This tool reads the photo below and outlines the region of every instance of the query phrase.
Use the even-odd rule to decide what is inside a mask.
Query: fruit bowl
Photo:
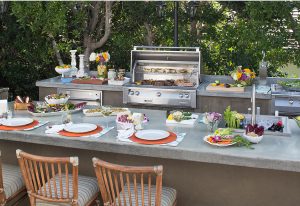
[[[246,134],[246,132],[244,132],[243,135],[243,137],[249,141],[249,142],[257,144],[258,143],[263,139],[263,135],[259,136],[251,136]]]
[[[61,94],[50,94],[52,95],[48,95],[45,97],[45,101],[49,104],[55,104],[53,105],[60,104],[64,104],[68,102],[66,101],[68,101],[70,97],[69,95]]]
[[[69,65],[63,65],[61,66],[57,66],[56,65],[55,70],[58,74],[62,74],[60,75],[64,76],[64,74],[70,72],[71,70],[71,66]]]

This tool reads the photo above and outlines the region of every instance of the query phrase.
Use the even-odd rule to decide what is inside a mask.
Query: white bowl
[[[60,74],[64,74],[70,72],[71,70],[71,68],[57,68],[56,66],[55,71]]]
[[[45,101],[49,104],[63,104],[67,103],[68,99],[69,101],[70,96],[68,95],[67,94],[65,98],[55,99],[49,99],[49,96],[51,95],[49,95],[45,97]]]
[[[256,144],[260,142],[263,138],[263,135],[261,136],[254,137],[247,135],[246,134],[244,131],[243,136],[244,138],[248,140],[248,141],[252,143],[256,143]]]

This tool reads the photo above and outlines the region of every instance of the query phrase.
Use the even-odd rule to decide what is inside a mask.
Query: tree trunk
[[[56,55],[56,57],[58,61],[59,65],[63,65],[64,64],[62,59],[61,56],[60,52],[57,46],[57,44],[54,38],[50,36],[52,42],[52,46]]]
[[[148,46],[152,46],[153,45],[154,35],[153,31],[152,30],[152,25],[147,22],[144,22],[144,25],[146,29],[146,33],[147,32],[145,37],[145,41]]]
[[[84,48],[85,48],[84,52],[85,58],[84,56],[85,61],[85,65],[89,68],[89,57],[92,52],[97,49],[102,47],[107,41],[109,38],[111,34],[111,29],[112,23],[111,25],[112,11],[112,6],[113,2],[109,1],[105,1],[105,24],[104,35],[100,38],[99,42],[91,36],[100,29],[100,30],[102,29],[98,27],[102,26],[101,24],[97,24],[100,25],[96,27],[95,21],[99,22],[101,19],[98,14],[100,7],[95,7],[92,11],[92,19],[90,19],[90,23],[88,24],[88,28],[85,30],[87,31],[85,35],[84,42]]]

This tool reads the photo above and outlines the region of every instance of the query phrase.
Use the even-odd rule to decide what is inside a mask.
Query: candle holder
[[[71,74],[72,78],[74,75],[75,77],[78,71],[76,60],[76,54],[77,50],[70,50],[71,56],[71,67],[72,69]]]
[[[79,56],[79,70],[76,75],[76,77],[81,78],[79,77],[83,77],[85,76],[84,63],[84,56],[86,55],[81,54],[77,56]]]

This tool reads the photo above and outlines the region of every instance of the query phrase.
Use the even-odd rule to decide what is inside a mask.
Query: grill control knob
[[[183,98],[183,94],[181,92],[179,95],[180,98]]]
[[[134,91],[129,91],[129,95],[134,95]]]
[[[185,95],[185,98],[189,98],[189,94],[187,92]]]
[[[135,94],[136,95],[138,96],[140,93],[139,91],[136,91]]]
[[[291,97],[289,100],[289,104],[291,105],[295,102],[294,101]]]
[[[157,92],[156,94],[159,98],[161,96],[161,92]]]

